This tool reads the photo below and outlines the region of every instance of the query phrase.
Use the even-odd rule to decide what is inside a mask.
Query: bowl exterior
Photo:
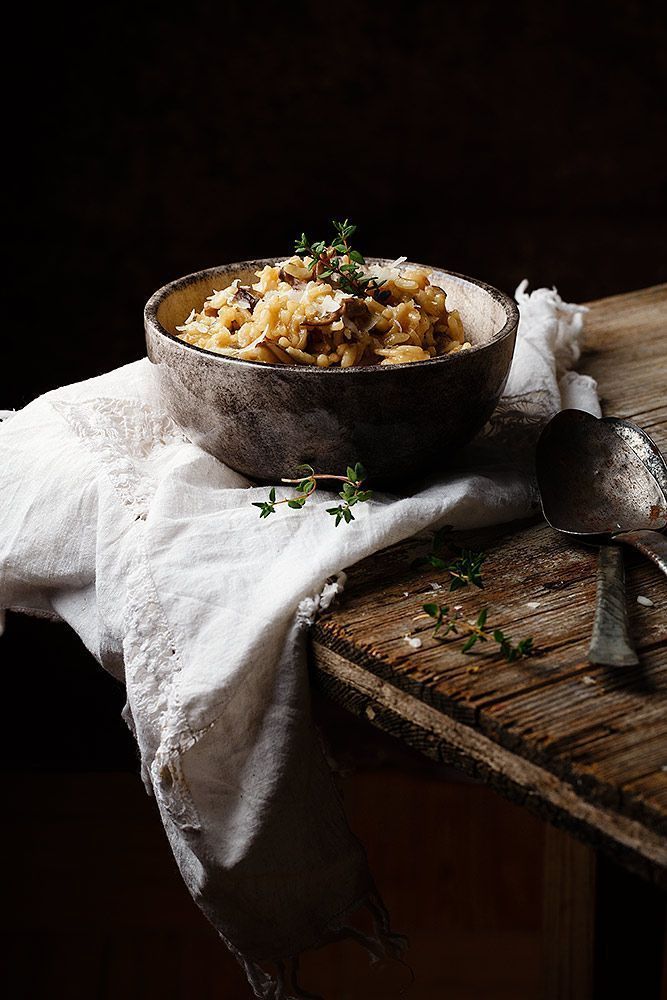
[[[474,437],[491,415],[501,395],[509,373],[516,335],[516,315],[503,336],[480,348],[421,364],[317,371],[307,368],[247,364],[184,345],[147,316],[145,327],[148,355],[156,368],[167,410],[193,441],[238,472],[265,482],[295,476],[299,465],[306,462],[318,471],[340,473],[350,464],[361,461],[373,481],[393,482],[431,473],[446,467],[451,455]]]

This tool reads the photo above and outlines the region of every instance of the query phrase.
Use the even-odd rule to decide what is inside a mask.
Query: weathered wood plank
[[[327,648],[315,642],[313,651],[318,667],[318,686],[329,696],[357,715],[364,717],[374,726],[394,736],[433,759],[459,768],[467,774],[483,781],[505,796],[574,833],[594,846],[604,848],[621,863],[667,888],[667,842],[643,824],[620,815],[614,810],[591,804],[578,790],[549,771],[504,748],[471,726],[454,719]]]
[[[319,620],[314,631],[314,663],[319,680],[331,694],[358,712],[373,712],[395,734],[440,759],[449,755],[473,774],[485,769],[472,746],[445,747],[453,723],[514,760],[536,767],[590,808],[586,823],[562,801],[545,801],[536,785],[527,799],[592,841],[601,840],[628,864],[660,880],[664,878],[667,823],[667,626],[665,582],[653,566],[630,553],[626,559],[630,624],[641,662],[639,667],[613,671],[589,664],[586,657],[594,609],[596,552],[563,539],[542,523],[525,523],[457,536],[456,542],[486,549],[484,604],[493,610],[493,622],[517,639],[532,634],[540,651],[531,659],[508,664],[487,648],[473,658],[460,653],[460,643],[434,639],[427,618],[417,618],[425,601],[444,600],[446,581],[436,572],[415,570],[410,564],[425,542],[416,539],[396,546],[352,568],[341,604]],[[605,412],[641,420],[661,446],[667,449],[667,285],[591,304],[588,320],[587,353],[580,367],[598,379]],[[383,683],[404,701],[381,713],[362,683]],[[454,597],[466,617],[479,611],[481,594],[462,590]],[[637,824],[638,840],[630,849],[622,832],[628,822]],[[520,782],[507,780],[506,794],[526,798]],[[421,711],[433,712],[427,732],[419,733]],[[421,639],[421,647],[414,650],[405,640],[406,634]],[[653,600],[653,608],[636,603],[638,594]],[[434,720],[443,720],[440,735]]]

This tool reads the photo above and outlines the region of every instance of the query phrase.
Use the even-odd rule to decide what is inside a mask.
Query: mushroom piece
[[[365,302],[357,297],[352,296],[345,299],[342,305],[342,315],[347,326],[353,325],[358,330],[365,333],[370,327],[374,321],[374,317]]]
[[[252,313],[259,299],[248,287],[240,286],[236,288],[234,295],[229,300],[229,305],[238,305],[249,310]]]
[[[281,267],[279,271],[279,280],[284,282],[292,286],[301,286],[305,283],[301,278],[287,270],[286,267]]]
[[[278,274],[279,280],[287,283],[293,286],[298,280],[295,276],[291,274],[281,267]]]
[[[263,344],[274,356],[279,361],[287,365],[293,365],[296,363],[292,357],[278,345],[272,342],[264,341]]]
[[[356,323],[363,322],[368,316],[370,311],[364,301],[354,296],[345,299],[342,305],[343,314]]]
[[[304,320],[304,326],[309,327],[323,327],[331,324],[341,316],[342,306],[336,310],[326,314]]]

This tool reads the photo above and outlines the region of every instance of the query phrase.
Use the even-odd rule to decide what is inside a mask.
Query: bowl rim
[[[219,362],[265,370],[286,373],[317,373],[321,376],[343,375],[348,372],[367,373],[418,369],[440,363],[457,363],[457,360],[485,350],[505,339],[517,330],[519,319],[518,304],[510,295],[479,279],[433,265],[422,264],[406,260],[401,262],[400,267],[416,267],[446,275],[481,288],[505,309],[506,322],[488,343],[473,345],[470,349],[423,360],[389,365],[355,365],[344,368],[333,366],[324,368],[314,365],[289,365],[254,361],[217,353],[187,342],[166,330],[157,319],[158,308],[170,295],[207,277],[238,269],[255,270],[284,261],[284,256],[254,259],[219,265],[197,271],[170,281],[155,291],[148,300],[144,308],[144,328],[147,333],[148,328],[183,348],[191,350]],[[395,259],[387,258],[366,257],[367,263],[387,266],[393,263]]]

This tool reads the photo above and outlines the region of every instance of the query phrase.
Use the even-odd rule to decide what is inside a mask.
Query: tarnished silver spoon
[[[537,450],[537,476],[545,519],[556,529],[586,542],[601,545],[596,618],[589,656],[592,662],[614,665],[629,665],[639,662],[629,640],[623,581],[622,553],[614,545],[620,542],[632,545],[650,558],[667,574],[667,540],[659,533],[667,524],[667,492],[663,459],[650,437],[630,423],[613,418],[602,420],[582,411],[566,410],[555,416],[542,433]]]
[[[613,544],[602,544],[599,550],[595,613],[588,656],[591,663],[615,666],[632,666],[639,662],[630,634],[626,602],[623,548]],[[667,464],[657,445],[646,431],[634,423],[615,417],[604,417],[604,421],[631,447],[651,472],[665,495],[667,495]]]

